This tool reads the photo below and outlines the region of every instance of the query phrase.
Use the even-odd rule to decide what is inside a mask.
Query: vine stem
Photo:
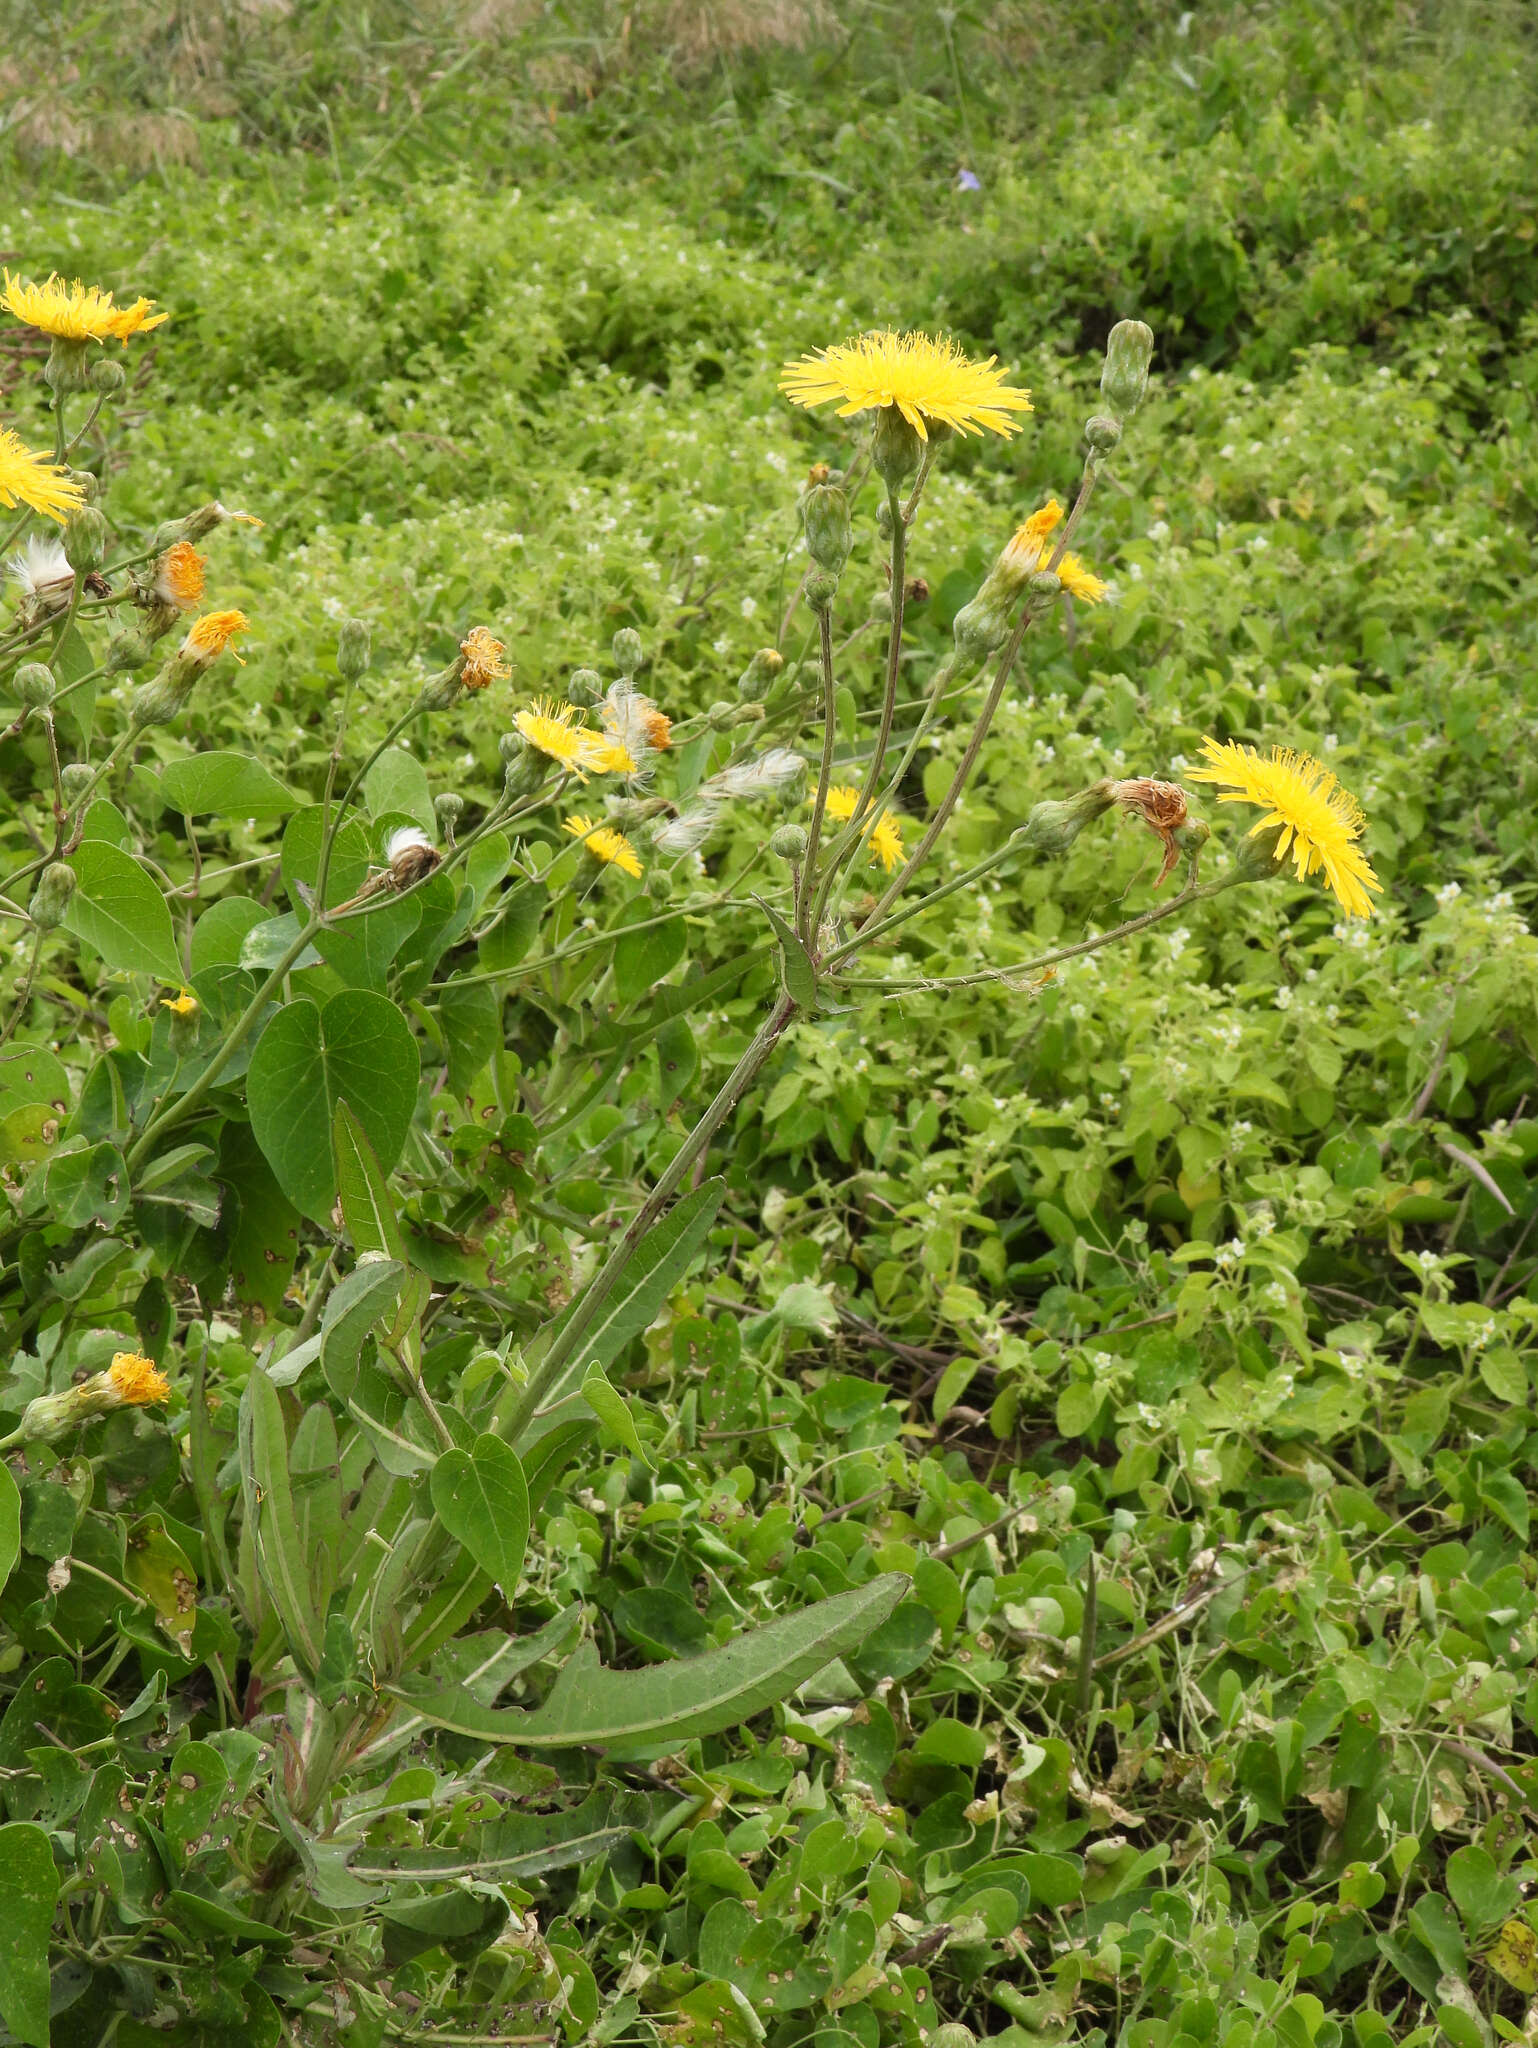
[[[553,1386],[615,1285],[636,1246],[657,1223],[718,1130],[766,1063],[781,1035],[798,1011],[789,995],[782,995],[614,1248],[578,1298],[569,1321],[522,1390],[502,1432],[514,1443]]]

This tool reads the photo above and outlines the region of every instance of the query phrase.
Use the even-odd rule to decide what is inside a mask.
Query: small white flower
[[[1284,1011],[1288,1010],[1292,1005],[1294,997],[1292,987],[1284,985],[1277,990],[1274,1001],[1277,1008]]]
[[[1434,899],[1441,907],[1447,907],[1462,894],[1460,886],[1457,881],[1450,881],[1434,892]]]
[[[756,600],[750,595],[746,595],[741,599],[740,608],[740,614],[745,619],[750,619],[756,614],[757,608]]]

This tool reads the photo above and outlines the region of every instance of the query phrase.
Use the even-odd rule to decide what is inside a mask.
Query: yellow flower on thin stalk
[[[869,844],[872,862],[879,861],[888,874],[905,859],[901,833],[901,820],[889,810],[884,809],[869,833]],[[829,788],[825,802],[825,814],[836,823],[846,824],[853,818],[860,799],[859,789],[848,785],[835,785]]]
[[[140,297],[132,306],[119,307],[114,304],[114,294],[51,274],[45,283],[26,282],[4,270],[0,304],[21,322],[61,340],[75,342],[116,340],[124,344],[130,336],[156,328],[170,317],[168,313],[153,311],[154,302]]]
[[[838,399],[838,417],[895,406],[922,441],[928,439],[928,423],[938,423],[963,434],[989,430],[1007,438],[1020,429],[1012,414],[1032,411],[1029,392],[1008,386],[994,356],[981,363],[970,358],[957,343],[918,333],[898,333],[888,330],[868,333],[784,365],[780,387],[792,402],[808,409]]]
[[[183,643],[182,653],[206,667],[228,648],[234,653],[230,643],[236,635],[247,633],[251,629],[246,615],[238,609],[225,609],[206,614],[191,625]],[[236,654],[235,659],[240,662],[243,658]]]
[[[631,842],[616,829],[586,816],[575,815],[565,821],[563,830],[582,840],[587,851],[601,864],[612,865],[633,878],[640,878],[643,872],[641,863]]]
[[[160,998],[160,1007],[180,1017],[196,1016],[200,1007],[197,999],[185,985],[176,998],[164,997]]]
[[[13,430],[0,426],[0,507],[13,511],[19,503],[42,516],[63,524],[68,516],[84,502],[81,488],[67,472],[28,450]]]
[[[1050,566],[1052,550],[1051,535],[1064,517],[1061,505],[1054,499],[1029,517],[1018,529],[1004,549],[1003,558],[1012,571],[1023,578]],[[1106,596],[1107,585],[1090,571],[1077,556],[1069,552],[1052,568],[1064,590],[1088,603],[1098,603]]]
[[[1267,758],[1253,748],[1234,742],[1219,742],[1209,737],[1201,742],[1209,765],[1187,771],[1190,780],[1219,786],[1225,792],[1218,801],[1259,805],[1265,814],[1250,830],[1250,838],[1276,830],[1275,857],[1279,862],[1289,857],[1299,881],[1318,870],[1346,912],[1366,919],[1374,911],[1369,892],[1381,893],[1381,885],[1358,843],[1366,821],[1355,799],[1339,786],[1334,774],[1309,754],[1275,747]]]
[[[121,1403],[127,1405],[141,1405],[163,1402],[169,1394],[169,1381],[148,1358],[134,1352],[116,1353],[105,1377]]]
[[[591,750],[598,737],[581,724],[575,707],[542,698],[516,714],[514,724],[527,744],[579,779],[585,779],[583,771],[590,763]]]
[[[507,680],[512,671],[502,659],[505,646],[484,627],[476,627],[470,631],[460,646],[463,663],[460,680],[467,691],[478,692],[495,681]]]

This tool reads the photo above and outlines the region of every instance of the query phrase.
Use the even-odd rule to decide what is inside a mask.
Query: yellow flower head
[[[621,872],[638,879],[642,873],[642,865],[631,842],[617,830],[585,816],[575,815],[565,821],[563,830],[581,840],[589,853],[602,864],[616,866]]]
[[[493,682],[508,679],[512,670],[501,660],[505,647],[484,627],[475,627],[467,636],[460,648],[463,659],[461,681],[466,691],[477,692]]]
[[[205,560],[187,540],[181,540],[174,543],[161,557],[156,569],[154,594],[162,603],[189,611],[201,601],[205,586]]]
[[[600,773],[634,775],[639,772],[638,765],[626,744],[611,734],[588,733],[586,737],[583,765]]]
[[[247,616],[239,609],[227,609],[205,614],[190,626],[181,651],[205,666],[210,665],[230,644],[233,638],[250,630]]]
[[[895,406],[922,440],[928,439],[927,422],[935,421],[964,434],[988,429],[1007,438],[1019,429],[1009,414],[1032,411],[1028,392],[1007,386],[993,356],[983,363],[970,360],[958,344],[919,333],[871,332],[785,365],[780,387],[793,402],[806,408],[839,399],[838,417],[848,417],[866,410]]]
[[[1216,785],[1225,791],[1219,801],[1259,805],[1265,813],[1251,829],[1249,837],[1277,829],[1276,859],[1290,855],[1299,880],[1321,870],[1328,886],[1347,913],[1366,918],[1374,911],[1369,892],[1381,893],[1381,886],[1358,843],[1365,821],[1356,800],[1339,786],[1334,775],[1309,754],[1276,748],[1267,759],[1251,747],[1205,738],[1202,743],[1209,765],[1187,771],[1191,780]]]
[[[148,1358],[134,1352],[123,1352],[115,1355],[106,1377],[121,1403],[128,1405],[141,1405],[165,1401],[169,1392],[169,1381]]]
[[[581,779],[597,737],[578,723],[576,709],[568,704],[558,704],[552,700],[540,700],[515,715],[514,724],[526,743]]]
[[[1023,576],[1052,567],[1064,590],[1088,603],[1098,603],[1106,595],[1107,585],[1095,575],[1072,553],[1065,553],[1055,565],[1051,564],[1052,548],[1050,536],[1062,520],[1063,510],[1056,500],[1050,500],[1046,505],[1028,518],[1014,534],[1004,550],[1004,560],[1016,575]]]
[[[900,819],[885,808],[869,832],[869,844],[872,861],[881,863],[888,873],[904,861]],[[837,823],[848,823],[853,817],[859,801],[859,789],[846,785],[834,785],[828,790],[825,802],[825,815]]]
[[[30,452],[12,430],[0,426],[0,507],[13,511],[18,503],[61,524],[84,501],[80,486],[63,470]]]
[[[153,313],[153,302],[142,298],[129,307],[115,307],[113,293],[51,275],[44,284],[26,283],[4,271],[0,303],[21,322],[63,340],[79,342],[115,339],[121,343],[137,332],[151,330],[169,318],[168,313]]]
[[[176,998],[161,998],[160,1006],[178,1016],[187,1017],[196,1015],[200,1007],[197,999],[188,988],[184,987]]]
[[[643,712],[642,721],[648,744],[656,751],[667,750],[671,744],[671,719],[654,705]]]

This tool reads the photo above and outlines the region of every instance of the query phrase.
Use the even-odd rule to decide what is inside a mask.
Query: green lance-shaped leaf
[[[381,1317],[392,1310],[399,1297],[408,1269],[398,1260],[372,1257],[344,1278],[330,1295],[323,1313],[319,1358],[326,1381],[340,1401],[349,1401],[356,1387],[362,1345]]]
[[[583,1379],[581,1397],[606,1430],[648,1469],[652,1469],[652,1460],[641,1440],[635,1420],[625,1396],[612,1385],[601,1370],[592,1366]]]
[[[260,1368],[251,1373],[240,1405],[241,1461],[246,1487],[246,1513],[250,1519],[262,1580],[284,1625],[289,1648],[304,1671],[313,1674],[321,1659],[323,1626],[312,1599],[309,1567],[293,1503],[289,1475],[289,1445],[278,1391]]]
[[[0,2016],[13,2038],[34,2048],[49,2048],[49,1947],[58,1894],[58,1875],[49,1838],[43,1828],[29,1823],[13,1823],[0,1828]]]
[[[84,839],[69,860],[78,882],[64,919],[66,927],[96,950],[108,967],[118,971],[147,973],[172,984],[179,984],[184,972],[175,941],[170,912],[160,888],[129,853],[105,840]]]
[[[409,1265],[408,1251],[397,1218],[386,1175],[358,1117],[345,1101],[338,1101],[333,1120],[333,1144],[342,1214],[357,1253],[377,1252]]]
[[[780,942],[782,975],[785,991],[800,1009],[815,1010],[818,1002],[818,982],[816,970],[809,955],[789,923],[777,909],[761,898],[755,897],[768,918]]]
[[[398,1695],[426,1720],[479,1740],[535,1748],[676,1744],[737,1725],[785,1696],[827,1664],[851,1653],[888,1616],[910,1583],[905,1574],[891,1573],[741,1635],[725,1645],[692,1658],[625,1672],[604,1668],[592,1643],[584,1644],[563,1667],[546,1702],[534,1712],[484,1707],[454,1691],[431,1695],[418,1688]]]
[[[508,1597],[516,1591],[529,1534],[530,1510],[524,1475],[515,1451],[498,1437],[489,1433],[479,1435],[470,1449],[449,1449],[436,1462],[430,1480],[431,1499],[438,1519]]]
[[[492,1883],[507,1882],[588,1861],[617,1847],[650,1819],[650,1805],[644,1796],[600,1786],[570,1811],[552,1815],[508,1814],[486,1824],[464,1849],[414,1850],[360,1845],[348,1858],[353,1875],[371,1880],[475,1878]]]
[[[541,1393],[541,1408],[547,1410],[579,1390],[592,1368],[606,1370],[634,1337],[648,1328],[702,1246],[715,1219],[725,1192],[725,1182],[717,1177],[685,1197],[636,1246],[593,1319],[566,1352],[566,1365]],[[522,1450],[555,1424],[548,1416],[534,1419],[519,1438]],[[551,1330],[551,1345],[566,1348],[565,1333],[572,1323],[570,1310]]]

